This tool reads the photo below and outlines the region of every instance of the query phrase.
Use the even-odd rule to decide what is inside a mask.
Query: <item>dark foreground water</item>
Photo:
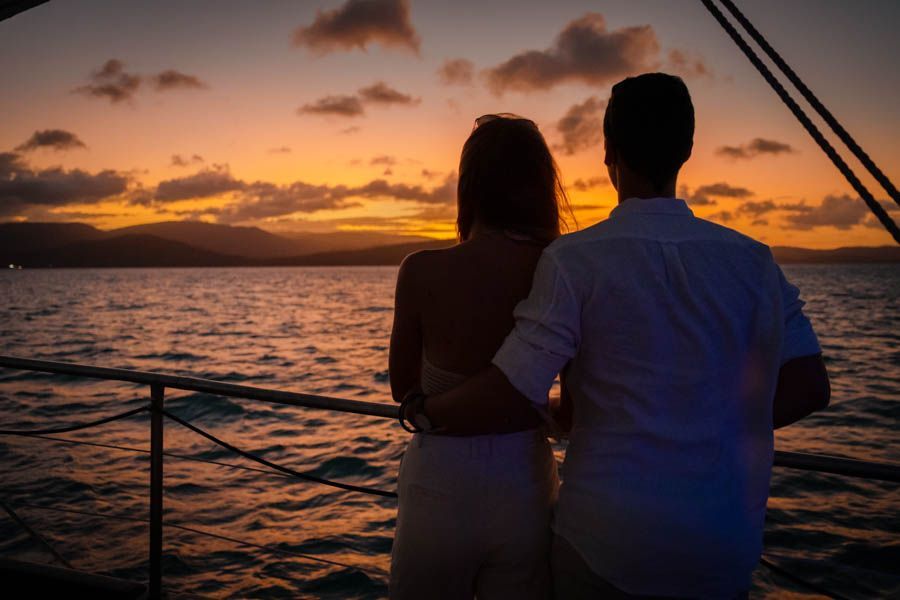
[[[389,401],[387,355],[395,268],[274,268],[266,269],[80,270],[0,271],[0,353],[55,360],[170,372],[238,383],[376,401]],[[173,528],[165,531],[165,585],[175,593],[219,597],[384,597],[396,502],[256,472],[175,459],[166,459],[166,521],[260,544],[368,568],[368,574],[287,554],[277,555]],[[778,433],[777,447],[900,463],[900,266],[788,266],[788,277],[800,286],[825,350],[833,380],[833,404],[828,410]],[[771,561],[819,585],[854,599],[900,595],[900,488],[895,485],[778,469],[773,479],[765,551]],[[395,423],[377,419],[170,391],[168,409],[231,442],[280,463],[324,477],[393,489],[406,435]],[[0,500],[60,507],[112,516],[147,518],[148,464],[147,455],[40,439],[0,437]],[[0,428],[38,428],[97,418],[142,405],[149,390],[133,385],[0,370]],[[20,514],[78,568],[138,579],[146,578],[147,529],[146,524],[22,508]],[[144,415],[62,438],[148,448],[148,418]],[[166,450],[211,460],[253,466],[173,423],[166,423]],[[6,515],[0,512],[0,555],[47,560],[47,555]],[[805,588],[759,567],[754,596],[789,594],[807,598]]]

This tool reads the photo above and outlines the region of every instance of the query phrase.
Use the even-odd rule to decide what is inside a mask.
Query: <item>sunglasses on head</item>
[[[475,119],[473,127],[473,131],[478,127],[492,121],[500,119],[522,121],[531,126],[537,129],[537,125],[531,120],[513,113],[498,113],[496,114],[489,114],[483,115]]]

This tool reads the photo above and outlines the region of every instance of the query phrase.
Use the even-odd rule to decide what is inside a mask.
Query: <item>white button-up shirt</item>
[[[536,270],[531,294],[515,309],[516,325],[493,360],[519,391],[540,407],[546,407],[548,392],[558,372],[569,363],[567,383],[574,400],[574,421],[563,469],[563,483],[554,524],[555,531],[573,545],[595,573],[629,594],[728,597],[750,588],[750,576],[760,556],[773,453],[773,401],[779,369],[789,359],[821,352],[796,289],[785,280],[768,247],[732,230],[695,217],[683,200],[670,198],[632,199],[622,202],[605,221],[557,240],[544,251]]]

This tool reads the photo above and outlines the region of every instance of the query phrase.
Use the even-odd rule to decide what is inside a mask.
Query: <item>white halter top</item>
[[[428,395],[437,394],[451,389],[457,386],[469,378],[469,376],[445,370],[432,364],[423,353],[422,359],[421,380],[422,391]]]

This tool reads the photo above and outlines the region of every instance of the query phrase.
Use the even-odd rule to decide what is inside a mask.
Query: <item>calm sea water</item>
[[[395,268],[274,268],[268,269],[76,270],[0,271],[0,351],[4,354],[184,374],[238,383],[376,401],[389,401],[387,358]],[[206,596],[374,598],[384,596],[396,502],[256,472],[167,458],[165,477],[166,520],[267,546],[366,567],[367,573],[287,555],[277,555],[172,528],[165,531],[165,584],[173,592]],[[900,462],[900,301],[900,266],[787,266],[787,276],[800,286],[825,350],[833,382],[833,404],[827,410],[776,434],[778,448]],[[900,594],[900,494],[896,485],[778,469],[773,481],[766,536],[766,556],[781,567],[849,598],[874,598]],[[395,423],[378,419],[169,391],[168,409],[234,444],[291,467],[329,478],[393,489],[406,435]],[[115,516],[147,518],[148,462],[146,455],[39,439],[2,437],[0,441],[0,501],[49,505]],[[102,417],[145,403],[148,390],[134,385],[0,370],[0,428],[39,428]],[[20,515],[77,568],[138,579],[146,578],[147,529],[144,524],[22,508]],[[60,437],[143,448],[148,448],[147,415]],[[211,460],[253,466],[173,423],[166,424],[166,450]],[[46,554],[4,514],[0,513],[0,554],[46,561]],[[800,586],[761,567],[757,570],[755,595],[813,595]]]

